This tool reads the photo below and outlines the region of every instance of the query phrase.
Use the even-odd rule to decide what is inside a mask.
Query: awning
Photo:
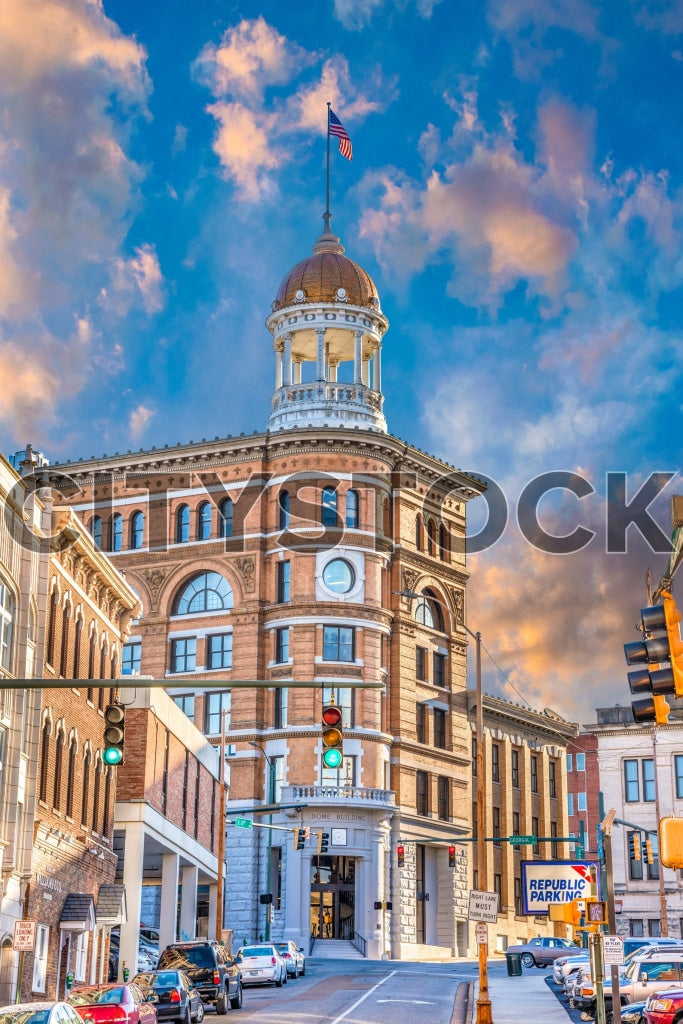
[[[96,920],[98,925],[108,925],[112,927],[123,923],[127,920],[125,890],[124,884],[102,883],[99,888],[96,910]]]
[[[89,893],[68,893],[65,899],[60,918],[60,926],[63,930],[90,931],[95,928],[95,908],[93,895]]]

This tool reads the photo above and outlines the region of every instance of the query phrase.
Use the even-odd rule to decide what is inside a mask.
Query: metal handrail
[[[354,931],[351,938],[351,942],[361,953],[364,957],[366,954],[366,940],[363,936],[358,933]]]

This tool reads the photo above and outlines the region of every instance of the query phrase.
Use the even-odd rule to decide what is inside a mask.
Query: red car
[[[654,993],[646,1000],[644,1015],[648,1024],[680,1024],[683,1020],[683,991],[677,988],[676,990],[664,991]]]
[[[76,1010],[82,1019],[90,1024],[157,1024],[157,1015],[155,1007],[150,999],[145,997],[139,986],[133,983],[123,984],[112,984],[74,987],[69,994],[68,1001]]]

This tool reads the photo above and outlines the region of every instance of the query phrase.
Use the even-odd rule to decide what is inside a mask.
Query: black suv
[[[203,1002],[213,1004],[218,1015],[226,1013],[229,1001],[231,1009],[239,1009],[242,1005],[242,978],[240,970],[234,959],[223,945],[213,940],[197,940],[171,944],[164,949],[159,958],[157,970],[182,970],[188,975],[199,992]]]

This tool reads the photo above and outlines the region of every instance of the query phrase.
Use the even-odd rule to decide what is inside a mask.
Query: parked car
[[[69,993],[68,1000],[83,1020],[97,1024],[149,1024],[157,1024],[157,1014],[153,1002],[145,998],[139,987],[131,982],[126,984],[107,984],[73,987]]]
[[[645,1002],[640,1001],[623,1006],[621,1010],[621,1024],[646,1024],[646,1019],[644,1015]]]
[[[108,982],[116,982],[118,978],[119,968],[119,936],[118,931],[113,931],[110,935],[110,948],[109,955]],[[134,968],[130,967],[131,974],[152,971],[156,969],[157,963],[157,958],[151,956],[143,946],[139,945],[136,964]]]
[[[144,962],[136,969],[140,972],[156,969],[159,955],[158,940],[156,942],[148,937],[155,930],[141,928],[139,932],[138,945],[139,958]],[[118,947],[120,944],[120,930],[117,926],[110,931],[110,946],[114,944]]]
[[[203,1002],[214,1006],[218,1014],[225,1014],[229,1004],[231,1008],[238,1009],[242,1006],[243,994],[243,980],[242,973],[236,959],[230,955],[226,947],[213,940],[204,939],[171,944],[162,951],[157,966],[157,970],[182,970],[190,979],[198,990]]]
[[[73,1007],[68,1003],[61,1001],[38,1001],[11,1005],[0,1008],[0,1024],[82,1024],[81,1018]]]
[[[133,979],[133,983],[138,985],[146,998],[153,994],[158,1021],[176,1021],[180,1024],[200,1024],[204,1017],[204,1006],[198,990],[189,978],[183,971],[171,970],[140,973]]]
[[[287,983],[287,972],[286,963],[275,945],[271,943],[265,943],[242,947],[238,950],[237,958],[241,965],[244,984],[273,983],[277,988]]]
[[[273,943],[285,961],[287,974],[295,978],[305,975],[305,964],[306,960],[303,947],[299,947],[291,940],[279,942]]]
[[[683,948],[663,950],[645,948],[636,952],[619,978],[619,996],[622,1005],[647,999],[650,995],[677,987],[683,980]],[[596,991],[592,978],[585,978],[579,992],[574,995],[574,1006],[594,1016],[596,1001]],[[612,997],[611,978],[607,977],[603,980],[605,1003],[609,1009]]]
[[[583,964],[589,962],[589,954],[588,950],[582,951],[575,954],[556,958],[553,964],[553,982],[561,987],[565,982],[568,976],[579,968]]]
[[[528,943],[508,946],[505,954],[516,953],[521,954],[521,962],[524,967],[545,967],[551,965],[557,957],[566,956],[568,951],[572,952],[581,949],[576,943],[564,939],[553,937],[537,937],[531,939]]]
[[[683,989],[667,990],[650,996],[645,1003],[645,1011],[643,1019],[647,1024],[679,1024],[683,1019]]]

